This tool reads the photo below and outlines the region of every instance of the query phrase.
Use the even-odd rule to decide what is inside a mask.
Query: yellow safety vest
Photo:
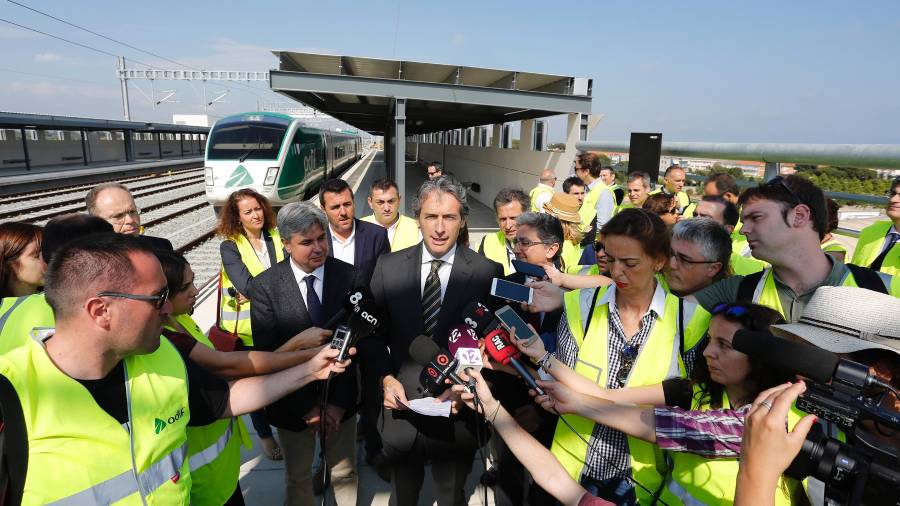
[[[693,218],[697,207],[696,203],[691,202],[683,208],[681,216],[684,220],[685,219]]]
[[[543,209],[539,209],[536,205],[537,197],[542,194],[548,194],[552,198],[554,191],[553,189],[546,186],[538,185],[529,192],[529,194],[531,205],[531,212],[543,212]]]
[[[392,253],[418,244],[421,240],[421,236],[418,224],[414,219],[407,217],[403,215],[399,215],[399,222],[395,230],[393,239],[390,244]],[[381,226],[372,214],[363,218],[361,220]]]
[[[750,257],[743,256],[734,251],[730,258],[730,264],[734,275],[749,275],[761,271],[769,265],[766,262]]]
[[[504,269],[504,275],[507,276],[514,272],[509,259],[505,235],[502,230],[495,233],[486,234],[483,239],[483,253],[485,257],[502,265]]]
[[[627,387],[657,384],[670,377],[685,376],[678,345],[677,332],[678,298],[667,293],[664,313],[656,323],[644,343],[626,383]],[[609,309],[607,304],[598,304],[595,308],[585,337],[581,307],[582,297],[592,297],[594,290],[572,290],[564,295],[564,304],[569,328],[579,348],[574,370],[605,388],[607,384],[608,347],[608,319]],[[628,443],[632,478],[651,491],[659,490],[663,483],[663,475],[657,470],[665,465],[660,449],[653,444],[628,436]],[[558,423],[551,450],[573,479],[579,480],[582,475],[589,447],[563,423]],[[591,420],[575,415],[562,415],[583,437],[590,442],[595,423]],[[639,503],[644,504],[651,499],[643,489],[637,486],[636,491]],[[597,297],[601,299],[609,287],[601,287]]]
[[[610,188],[603,183],[601,179],[596,179],[592,184],[594,185],[586,195],[579,210],[579,215],[581,219],[581,226],[582,230],[586,230],[596,216],[596,205],[601,195],[604,191],[612,193]],[[611,197],[615,205],[615,198],[613,194]]]
[[[4,354],[28,342],[31,329],[38,327],[45,327],[49,328],[55,326],[55,318],[51,308],[47,303],[43,293],[37,293],[25,296],[3,298],[0,302],[0,354]]]
[[[739,462],[737,458],[710,458],[687,452],[668,452],[672,459],[672,470],[661,497],[664,502],[671,505],[681,504],[688,505],[733,505],[737,477],[739,470]],[[776,492],[776,504],[786,506],[792,504],[791,497],[799,491],[800,484],[795,480],[781,477]],[[695,386],[692,410],[710,410],[709,403],[699,404],[700,389]],[[803,415],[795,409],[790,409],[788,416],[788,425],[792,428]],[[723,395],[722,409],[731,409],[727,395]]]
[[[821,249],[826,252],[831,252],[844,253],[846,259],[849,255],[848,249],[835,239],[830,240],[821,244]]]
[[[574,244],[569,240],[564,240],[562,244],[562,249],[561,256],[563,263],[563,273],[571,266],[578,266],[584,249],[580,244]]]
[[[236,333],[245,346],[252,347],[253,343],[251,327],[251,305],[248,301],[238,307],[237,300],[228,293],[228,288],[234,287],[223,267],[221,271],[222,277],[220,314],[221,328],[227,332]],[[236,237],[228,239],[236,243],[242,261],[252,276],[256,277],[265,270],[250,242],[242,233]],[[284,256],[281,237],[277,230],[273,228],[268,231],[273,243],[277,262],[283,261]]]
[[[866,227],[861,231],[858,239],[852,259],[849,263],[866,267],[872,264],[879,255],[888,231],[892,226],[892,222],[888,220],[884,220]],[[880,271],[895,276],[900,275],[900,242],[897,242],[891,249],[883,261]]]
[[[576,265],[566,268],[565,272],[569,274],[584,275],[600,275],[599,267],[596,263],[592,265]]]
[[[244,424],[238,417],[222,419],[205,426],[195,427],[187,427],[188,457],[193,484],[190,493],[192,505],[215,505],[220,506],[228,500],[238,485],[238,481],[241,462],[240,447],[242,443],[249,449],[252,445],[251,440]],[[172,316],[199,344],[214,350],[214,346],[189,314],[180,314]],[[171,326],[166,326],[169,330],[174,330]]]
[[[52,504],[58,505],[108,504],[123,505],[159,505],[188,504],[191,480],[187,456],[186,426],[190,417],[186,368],[180,354],[167,339],[161,338],[161,346],[154,353],[125,357],[124,362],[129,421],[121,425],[101,408],[83,385],[61,372],[49,358],[41,343],[30,341],[0,358],[0,373],[7,377],[16,391],[21,405],[28,437],[28,462],[22,505]]]

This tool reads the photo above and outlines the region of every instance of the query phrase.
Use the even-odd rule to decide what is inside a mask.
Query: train
[[[338,176],[362,156],[362,139],[358,134],[313,128],[303,124],[301,120],[284,114],[269,112],[248,112],[222,118],[213,125],[208,136],[205,154],[205,190],[207,199],[218,212],[232,192],[248,187],[267,197],[275,208],[309,197],[315,193],[323,181]]]

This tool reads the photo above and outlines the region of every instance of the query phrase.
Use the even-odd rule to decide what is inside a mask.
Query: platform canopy
[[[270,72],[270,85],[272,90],[288,96],[373,135],[387,135],[397,114],[396,99],[404,100],[405,135],[436,132],[572,113],[591,114],[591,80],[586,78],[432,63],[281,51],[272,51],[280,61],[279,69]]]

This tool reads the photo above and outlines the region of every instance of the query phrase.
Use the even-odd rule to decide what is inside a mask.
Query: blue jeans
[[[586,476],[582,476],[580,482],[583,487],[591,494],[614,503],[619,506],[636,506],[637,502],[635,492],[631,483],[627,480],[623,478],[614,478],[606,480],[595,480]]]

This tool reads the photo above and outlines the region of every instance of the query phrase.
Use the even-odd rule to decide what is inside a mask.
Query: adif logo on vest
[[[165,420],[159,418],[155,418],[154,422],[155,428],[155,434],[159,434],[163,430],[169,425],[174,423],[179,420],[184,416],[184,408],[182,407],[172,416]]]
[[[240,186],[249,185],[253,183],[252,177],[247,169],[243,165],[239,165],[230,176],[225,186],[228,188],[236,186]]]

